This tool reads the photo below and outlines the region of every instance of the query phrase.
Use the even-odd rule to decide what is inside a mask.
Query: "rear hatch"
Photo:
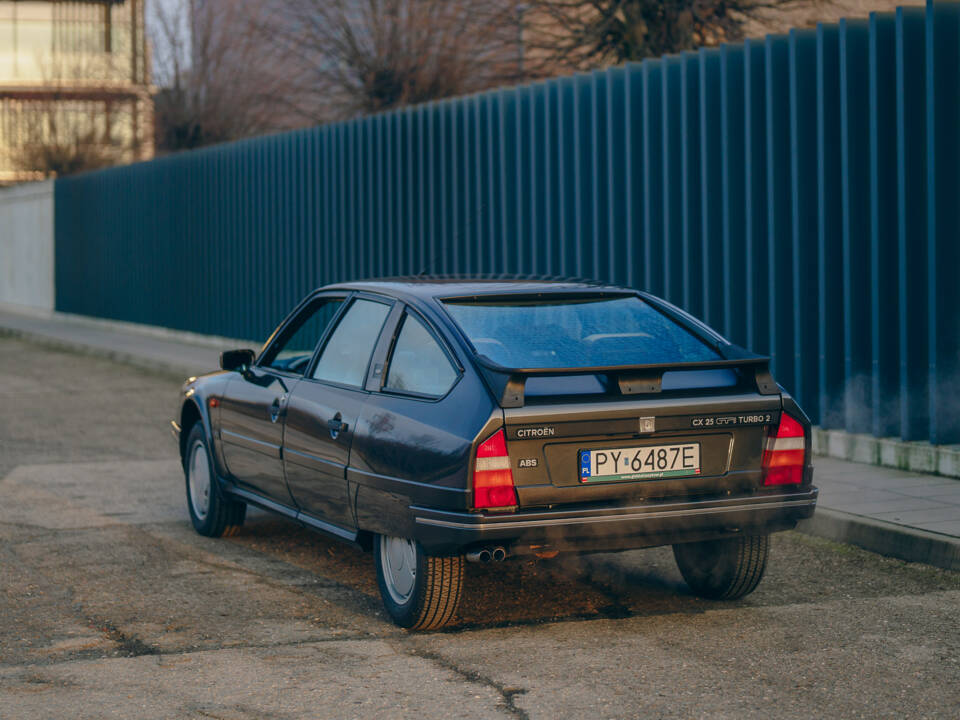
[[[727,494],[755,488],[760,484],[763,443],[768,427],[779,424],[782,401],[779,390],[769,373],[769,360],[730,344],[702,324],[661,300],[639,293],[585,288],[563,293],[513,294],[443,299],[445,308],[475,352],[476,366],[503,410],[507,450],[521,508],[659,497]]]
[[[740,389],[721,393],[679,394],[673,397],[625,398],[590,401],[555,400],[504,409],[507,443],[520,507],[644,498],[738,493],[760,485],[762,447],[768,425],[778,424],[781,406],[780,394],[767,395]]]

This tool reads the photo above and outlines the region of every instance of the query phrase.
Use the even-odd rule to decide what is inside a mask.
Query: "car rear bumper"
[[[648,547],[684,542],[723,538],[746,532],[771,532],[793,528],[799,520],[813,516],[818,494],[818,488],[808,487],[796,491],[717,498],[648,501],[630,506],[614,506],[571,509],[534,509],[505,514],[494,514],[445,511],[416,506],[411,507],[418,540],[428,552],[436,554],[456,553],[470,547],[491,544],[504,545],[514,555],[554,550],[595,551]]]

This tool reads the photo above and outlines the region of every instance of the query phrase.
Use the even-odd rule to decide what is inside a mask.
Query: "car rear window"
[[[703,341],[640,298],[619,296],[551,301],[547,300],[444,301],[447,310],[466,335],[478,353],[503,366],[517,368],[571,368],[709,361],[720,359],[720,355]]]

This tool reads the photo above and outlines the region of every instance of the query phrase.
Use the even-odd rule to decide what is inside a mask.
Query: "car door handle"
[[[280,415],[283,398],[279,397],[275,398],[270,408],[270,418],[272,423],[276,423]]]
[[[332,419],[328,420],[328,427],[332,438],[336,439],[339,433],[348,431],[348,423],[342,421],[342,415],[338,412]]]

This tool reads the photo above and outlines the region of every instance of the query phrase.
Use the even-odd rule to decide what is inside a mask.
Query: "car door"
[[[356,526],[347,486],[346,473],[355,426],[368,394],[364,388],[372,353],[393,306],[392,301],[374,296],[361,295],[353,298],[327,339],[307,376],[299,383],[289,397],[283,450],[285,474],[291,494],[303,513],[311,518],[346,529]]]
[[[303,376],[325,331],[344,302],[344,296],[322,296],[306,301],[277,331],[255,364],[230,380],[220,404],[220,432],[225,464],[232,477],[240,486],[284,505],[294,505],[283,475],[281,450],[284,430],[284,416],[290,393]]]
[[[464,505],[469,455],[474,439],[494,409],[488,393],[479,377],[467,375],[446,342],[424,316],[407,307],[401,316],[383,355],[386,367],[379,378],[371,376],[367,388],[373,390],[363,409],[351,450],[348,479],[356,492],[355,504],[359,527],[404,537],[411,530],[406,526],[408,506],[412,503],[451,508]]]

